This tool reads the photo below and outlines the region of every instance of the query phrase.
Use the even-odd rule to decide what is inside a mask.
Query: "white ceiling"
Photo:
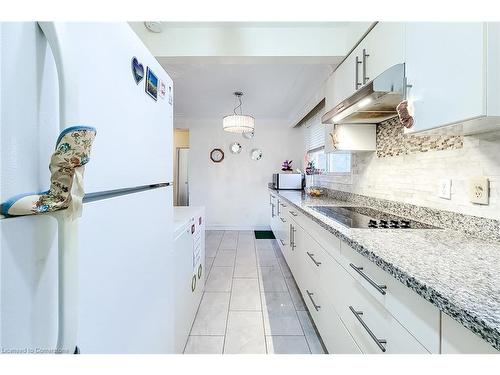
[[[225,23],[217,22],[162,23],[162,33],[153,33],[147,30],[142,22],[133,22],[129,24],[174,80],[174,115],[179,118],[219,118],[231,113],[235,104],[233,91],[244,91],[243,110],[257,119],[280,119],[292,122],[297,121],[318,98],[318,90],[337,65],[371,24],[370,22],[246,22]]]
[[[279,59],[277,63],[271,63],[267,60],[257,63],[185,63],[173,63],[172,58],[167,59],[159,57],[159,61],[174,80],[174,113],[175,117],[196,118],[217,118],[232,113],[235,103],[233,91],[244,91],[243,104],[243,112],[254,116],[257,120],[266,118],[287,119],[296,112],[298,106],[302,106],[318,89],[332,71],[335,65],[323,62],[317,63],[306,63],[299,61]]]

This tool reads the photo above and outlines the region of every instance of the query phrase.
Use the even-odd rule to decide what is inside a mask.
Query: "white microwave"
[[[273,186],[275,189],[286,190],[302,190],[303,186],[303,174],[299,173],[274,173],[273,176]]]

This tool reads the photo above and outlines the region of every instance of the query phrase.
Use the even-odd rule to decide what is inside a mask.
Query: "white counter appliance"
[[[303,187],[303,182],[304,178],[302,173],[274,173],[273,176],[273,186],[275,189],[288,190],[301,190]]]
[[[173,259],[174,313],[174,352],[182,354],[203,293],[205,281],[205,220],[203,207],[177,206],[174,210],[174,242]]]

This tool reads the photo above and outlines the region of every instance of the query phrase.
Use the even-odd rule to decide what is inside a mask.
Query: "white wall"
[[[206,206],[207,229],[269,229],[269,200],[267,192],[267,185],[272,179],[272,173],[279,171],[282,163],[286,159],[292,159],[294,166],[300,168],[304,156],[303,152],[302,129],[289,129],[285,121],[256,119],[256,129],[254,138],[250,140],[245,139],[240,135],[222,131],[222,118],[204,120],[200,119],[176,121],[174,127],[190,128],[190,155],[189,166],[190,205]],[[208,156],[212,148],[222,148],[226,154],[222,163],[213,163]],[[263,158],[256,162],[249,157],[251,148],[260,148],[263,152]],[[229,150],[229,146],[235,140],[242,145],[242,153],[234,155]]]

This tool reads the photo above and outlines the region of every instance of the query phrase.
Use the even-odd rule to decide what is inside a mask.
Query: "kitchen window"
[[[320,170],[322,174],[350,174],[352,169],[352,160],[351,153],[335,153],[325,154],[324,149],[316,149],[308,152],[308,160],[314,162],[316,169]]]
[[[330,153],[327,157],[327,172],[335,174],[347,174],[351,173],[352,167],[352,162],[351,153]]]
[[[341,175],[350,174],[352,164],[351,153],[325,153],[325,126],[321,121],[321,117],[324,112],[324,101],[322,101],[310,112],[301,120],[302,125],[305,126],[305,147],[307,151],[307,160],[314,162],[314,167],[322,174]]]

